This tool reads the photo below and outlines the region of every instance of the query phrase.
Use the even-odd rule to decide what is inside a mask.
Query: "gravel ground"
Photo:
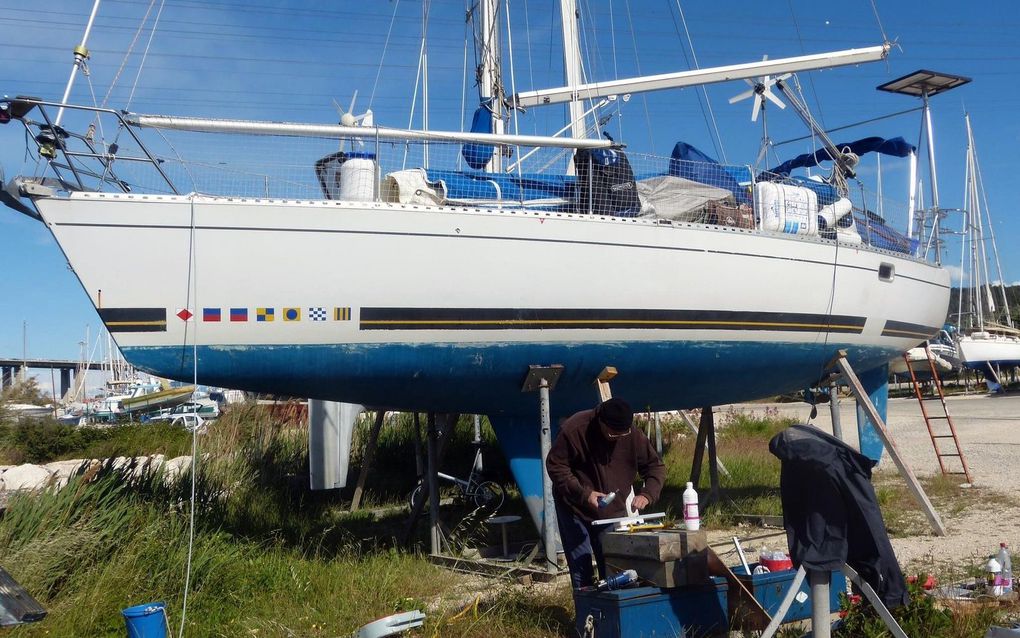
[[[1012,504],[978,502],[955,514],[939,510],[948,535],[938,538],[932,531],[924,535],[891,539],[901,564],[908,566],[922,565],[934,559],[936,563],[966,565],[996,552],[1000,542],[1007,542],[1014,554],[1020,547],[1020,474],[1016,469],[1020,446],[1020,395],[968,395],[948,398],[947,403],[976,488],[1002,493],[1012,497]],[[891,434],[901,455],[917,476],[939,474],[938,463],[916,399],[890,399],[887,419]],[[734,407],[739,410],[760,411],[767,407],[778,409],[781,415],[808,422],[811,407],[804,404],[747,404]],[[842,398],[840,404],[840,420],[845,439],[852,445],[857,445],[855,406],[853,398]],[[831,434],[831,418],[828,404],[819,405],[814,425]],[[877,470],[885,479],[901,481],[894,465],[886,452]],[[929,414],[942,413],[937,402],[927,403]],[[952,446],[952,440],[942,439],[939,444]],[[946,459],[947,465],[957,459]]]

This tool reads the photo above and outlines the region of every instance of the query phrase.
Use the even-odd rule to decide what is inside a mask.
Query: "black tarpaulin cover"
[[[906,584],[886,532],[871,480],[871,472],[875,463],[835,438],[809,425],[795,425],[776,435],[770,442],[769,449],[782,463],[780,487],[790,554],[794,565],[822,571],[839,570],[844,563],[849,564],[873,587],[887,607],[896,607],[907,603]]]

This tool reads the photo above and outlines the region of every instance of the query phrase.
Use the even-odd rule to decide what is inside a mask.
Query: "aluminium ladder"
[[[932,442],[940,469],[943,475],[963,475],[968,483],[972,483],[972,478],[957,435],[953,421],[948,411],[941,381],[935,365],[933,355],[926,341],[924,347],[935,393],[926,397],[922,392],[921,387],[907,354],[903,354],[911,379],[915,396],[919,403],[922,415]],[[939,400],[944,415],[929,415],[925,402]],[[943,458],[958,457],[963,471],[948,471]],[[938,439],[952,439],[956,452],[944,453],[938,443]],[[948,424],[949,434],[937,434],[932,422],[942,420]]]

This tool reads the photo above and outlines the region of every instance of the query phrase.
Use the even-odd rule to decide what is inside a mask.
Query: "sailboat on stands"
[[[966,367],[983,372],[991,391],[1001,391],[1003,370],[1020,365],[1020,331],[1014,325],[1006,295],[1006,286],[999,259],[991,217],[981,178],[969,115],[966,115],[966,124],[968,139],[966,170],[967,174],[967,187],[965,195],[965,223],[964,244],[961,254],[961,272],[966,273],[966,279],[962,282],[957,313],[961,326],[958,343],[963,363]],[[993,292],[993,283],[988,275],[991,267],[998,276],[999,304]]]
[[[505,94],[491,37],[497,2],[480,4],[482,107],[473,132],[396,129],[348,113],[339,125],[210,119],[132,113],[30,97],[7,98],[0,107],[3,121],[22,124],[47,174],[15,177],[6,190],[6,204],[48,225],[103,321],[132,365],[151,374],[184,381],[392,409],[488,415],[536,522],[542,507],[537,397],[520,391],[530,365],[563,365],[552,399],[553,421],[596,402],[592,382],[605,366],[617,367],[613,391],[643,410],[693,408],[772,396],[813,386],[839,348],[875,391],[885,386],[888,360],[940,331],[949,299],[949,273],[917,253],[917,244],[876,218],[847,231],[846,218],[857,208],[846,177],[853,174],[854,158],[834,147],[832,180],[819,182],[722,165],[679,143],[671,158],[628,153],[622,143],[587,131],[600,126],[599,110],[618,96],[884,60],[888,45],[604,82],[585,82],[577,50],[577,13],[563,3],[567,86]],[[570,138],[504,133],[509,110],[568,104]],[[127,271],[93,247],[116,244]],[[834,226],[819,230],[819,215]]]

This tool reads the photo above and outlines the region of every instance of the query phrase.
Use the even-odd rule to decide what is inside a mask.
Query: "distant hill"
[[[1020,326],[1020,284],[1005,287],[1006,298],[1014,325]],[[960,292],[965,290],[964,301],[967,304],[973,293],[973,288],[952,288],[950,302],[946,320],[948,323],[959,324],[957,317]],[[1001,286],[991,286],[991,290],[995,303],[997,320],[1005,324],[1002,304],[1002,297]],[[967,315],[968,311],[965,307],[962,312]]]

